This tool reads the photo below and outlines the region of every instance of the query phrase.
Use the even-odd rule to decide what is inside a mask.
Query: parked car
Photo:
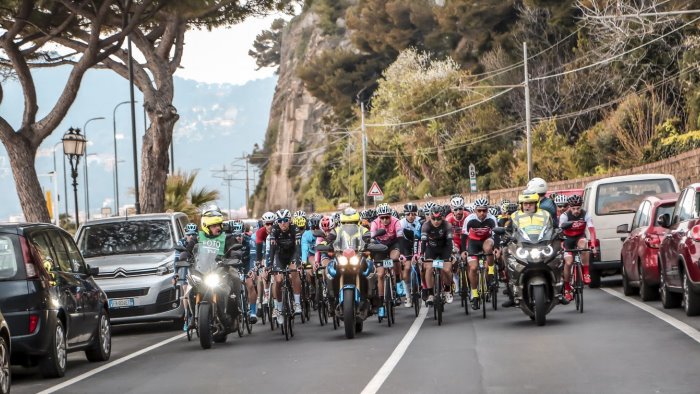
[[[0,394],[6,394],[10,393],[11,381],[10,360],[11,356],[11,336],[10,331],[4,316],[0,312]]]
[[[665,229],[657,224],[659,216],[672,213],[679,193],[667,193],[662,195],[649,196],[644,199],[637,210],[631,223],[618,225],[617,232],[630,235],[622,238],[624,240],[621,251],[623,290],[625,295],[633,295],[638,291],[643,301],[648,301],[656,298],[658,294],[659,277],[658,252]]]
[[[65,373],[67,352],[84,350],[89,361],[104,361],[109,359],[111,352],[111,327],[106,295],[93,280],[96,270],[86,265],[74,241],[66,231],[49,224],[12,223],[14,224],[0,224],[0,306],[11,332],[11,363],[27,366],[38,365],[43,377],[62,377]]]
[[[616,227],[622,224],[630,223],[642,200],[648,196],[666,193],[676,193],[680,190],[673,175],[659,174],[640,174],[605,178],[590,182],[585,186],[583,196],[583,208],[591,215],[596,231],[598,244],[594,246],[599,249],[599,253],[594,255],[590,265],[591,287],[600,287],[601,277],[620,273],[622,264],[620,258],[622,243]]]
[[[666,308],[676,307],[682,304],[687,315],[691,316],[700,314],[700,182],[688,186],[681,193],[671,214],[664,214],[659,219],[659,224],[667,229],[661,242],[659,253],[659,266],[661,267],[660,290],[662,305]]]
[[[91,220],[81,225],[76,237],[78,245],[89,265],[100,268],[95,280],[106,293],[109,300],[110,315],[113,323],[125,323],[169,320],[181,328],[183,321],[184,311],[177,288],[173,286],[174,264],[176,242],[184,236],[184,226],[189,222],[185,213],[164,213],[126,216]]]

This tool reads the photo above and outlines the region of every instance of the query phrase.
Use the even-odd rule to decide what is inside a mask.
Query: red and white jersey
[[[563,231],[563,234],[568,237],[579,237],[585,234],[586,228],[594,228],[592,218],[586,211],[582,209],[578,215],[574,215],[571,211],[567,211],[560,216],[559,223],[559,227],[565,223],[569,222],[573,222],[573,225],[568,229]]]

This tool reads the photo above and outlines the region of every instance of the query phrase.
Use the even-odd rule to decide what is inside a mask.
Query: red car
[[[658,225],[657,221],[660,216],[672,213],[679,193],[665,193],[646,197],[641,203],[634,216],[631,225],[624,224],[617,227],[617,233],[629,233],[628,237],[624,237],[621,252],[623,289],[625,295],[634,295],[638,290],[642,301],[654,300],[658,294],[659,277],[658,258],[658,252],[665,229]]]
[[[700,183],[695,183],[686,187],[681,193],[672,214],[664,214],[659,219],[659,224],[666,228],[659,252],[660,280],[660,294],[663,308],[672,308],[682,304],[687,315],[691,316],[700,314]]]

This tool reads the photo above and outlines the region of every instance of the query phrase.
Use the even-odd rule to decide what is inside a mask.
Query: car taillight
[[[658,249],[660,245],[661,241],[660,237],[656,234],[646,234],[644,238],[644,241],[647,247],[655,249]]]
[[[700,225],[696,225],[689,231],[689,235],[694,241],[699,242],[700,242]]]
[[[35,279],[39,277],[39,275],[35,268],[30,250],[29,245],[25,237],[19,236],[25,267],[27,279]]]
[[[39,316],[37,315],[31,315],[30,313],[29,318],[29,333],[31,334],[35,332],[37,328],[39,321]]]

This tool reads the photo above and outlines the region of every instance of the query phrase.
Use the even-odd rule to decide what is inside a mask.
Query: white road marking
[[[132,359],[157,348],[184,337],[186,333],[182,333],[175,336],[123,357],[97,368],[96,368],[64,382],[40,392],[37,394],[47,394],[55,392],[88,378],[96,374]]]
[[[624,296],[624,294],[612,289],[604,288],[600,288],[607,293],[623,300],[653,315],[663,321],[664,321],[685,334],[700,344],[700,332],[691,326],[663,312],[662,312],[651,306],[632,298]]]
[[[396,366],[417,334],[430,308],[423,306],[418,316],[414,321],[408,331],[389,357],[371,380],[365,387],[361,393],[364,394],[376,394],[384,382]]]

